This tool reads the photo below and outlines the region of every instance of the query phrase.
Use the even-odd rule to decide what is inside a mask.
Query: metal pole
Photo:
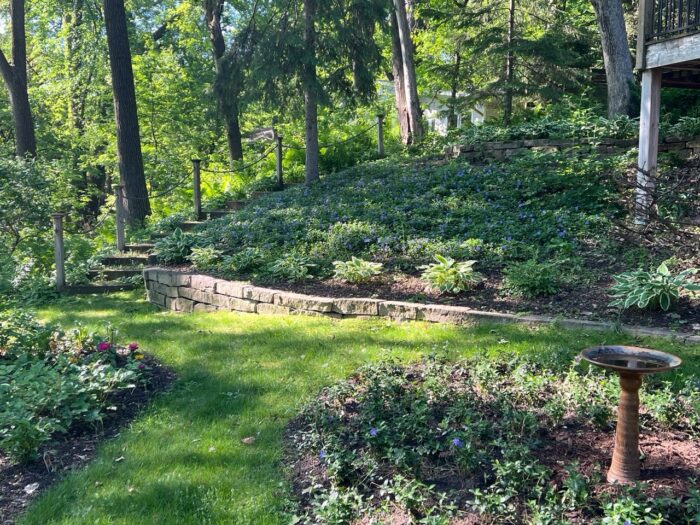
[[[56,287],[58,292],[62,292],[66,289],[65,270],[65,257],[63,233],[63,219],[65,215],[64,213],[52,213],[53,220],[54,236],[55,262],[56,272]]]
[[[282,161],[283,153],[283,139],[282,135],[275,133],[276,147],[276,165],[277,187],[278,190],[284,190],[283,171]]]
[[[384,147],[383,124],[384,114],[377,114],[377,152],[379,157],[383,157],[385,153]]]
[[[193,171],[193,188],[194,210],[195,220],[199,220],[201,216],[202,212],[201,201],[201,159],[192,159]]]
[[[116,247],[119,252],[125,252],[125,225],[124,200],[124,188],[122,184],[115,187],[115,204],[116,226]]]

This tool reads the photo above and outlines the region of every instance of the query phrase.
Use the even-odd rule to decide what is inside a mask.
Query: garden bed
[[[615,275],[655,268],[666,259],[672,276],[700,265],[695,245],[698,233],[695,203],[700,164],[696,159],[675,167],[667,163],[660,178],[659,219],[642,232],[633,230],[629,216],[634,174],[626,157],[600,158],[574,151],[566,154],[534,152],[494,164],[477,166],[462,162],[376,162],[330,176],[313,187],[296,188],[261,198],[229,217],[211,221],[189,234],[176,231],[157,244],[160,264],[278,289],[326,297],[359,297],[461,306],[483,311],[565,317],[663,328],[693,333],[700,325],[700,298],[687,288],[670,310],[610,307]],[[434,264],[438,255],[459,262],[474,261],[473,270],[480,275],[457,293],[440,292],[420,275],[425,265]],[[352,276],[339,274],[336,264],[348,264],[354,257],[376,267],[378,275],[350,285]],[[690,274],[686,284],[698,282]]]
[[[111,395],[108,400],[109,408],[99,425],[80,423],[71,426],[68,432],[56,436],[54,440],[40,447],[37,460],[27,463],[17,463],[0,451],[0,525],[11,524],[27,505],[51,484],[65,475],[81,468],[93,459],[100,443],[117,435],[125,427],[138,416],[143,407],[147,404],[160,392],[167,388],[174,379],[174,373],[149,356],[145,356],[144,362],[148,369],[144,384],[129,390],[117,392]]]
[[[287,429],[287,470],[298,504],[296,513],[301,523],[376,523],[407,524],[570,523],[694,523],[700,515],[700,493],[695,481],[700,475],[700,448],[699,429],[700,384],[673,374],[647,379],[642,397],[642,484],[632,488],[604,482],[614,443],[614,411],[617,400],[617,377],[576,365],[518,360],[495,362],[482,359],[452,364],[432,358],[408,367],[391,362],[368,366],[347,381],[324,390]]]

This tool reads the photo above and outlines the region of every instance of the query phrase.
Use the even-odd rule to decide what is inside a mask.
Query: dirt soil
[[[283,290],[327,297],[370,297],[379,299],[462,306],[477,310],[492,312],[557,316],[589,320],[597,320],[652,327],[675,329],[681,332],[700,333],[700,299],[681,298],[677,306],[668,312],[632,308],[620,314],[618,309],[608,307],[610,300],[608,291],[611,281],[607,278],[585,287],[561,288],[556,295],[529,299],[510,295],[505,292],[501,276],[496,273],[484,273],[482,281],[472,290],[456,295],[442,295],[432,290],[416,275],[388,275],[375,278],[367,284],[354,285],[331,279],[292,283],[281,282],[261,284]]]
[[[538,436],[540,444],[533,452],[538,461],[552,472],[549,483],[560,490],[567,475],[565,467],[576,462],[580,473],[590,481],[590,499],[601,501],[620,493],[623,487],[607,483],[606,478],[615,442],[615,428],[601,430],[588,423],[582,424],[577,420],[569,418],[566,423],[551,430],[541,428]],[[642,429],[640,433],[641,473],[641,492],[650,497],[684,497],[693,481],[700,479],[700,438],[675,430]],[[295,418],[289,425],[285,434],[286,449],[283,459],[296,501],[302,510],[310,508],[311,498],[308,489],[312,484],[327,485],[329,478],[325,466],[318,456],[308,452],[300,453],[295,444],[296,435],[304,426],[303,418]],[[473,478],[458,477],[451,471],[444,477],[422,481],[435,486],[436,490],[448,492],[450,498],[461,510],[460,515],[451,521],[451,525],[489,525],[493,520],[470,509],[467,504],[471,499],[471,490],[484,483]],[[392,525],[409,525],[416,520],[397,505],[390,505],[389,509],[372,515],[358,517],[351,525],[371,525],[377,523]],[[571,525],[589,525],[592,517],[588,509],[577,509],[569,512],[566,517]],[[385,478],[391,477],[393,469],[385,464],[381,467]],[[354,413],[355,409],[346,407],[346,412]],[[377,502],[384,498],[376,493]],[[318,402],[326,402],[322,395]],[[353,399],[352,394],[348,393],[349,399]]]
[[[176,377],[174,373],[146,355],[145,363],[149,365],[150,373],[147,386],[120,392],[110,398],[110,405],[118,407],[116,411],[107,412],[100,428],[96,428],[91,425],[74,425],[67,434],[60,435],[39,450],[39,460],[26,464],[15,464],[0,452],[0,525],[11,525],[28,504],[53,483],[70,472],[81,468],[95,457],[97,448],[103,441],[117,436],[122,428],[135,419],[144,406],[160,392],[166,389]]]

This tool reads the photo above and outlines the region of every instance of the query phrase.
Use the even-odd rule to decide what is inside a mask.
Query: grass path
[[[411,360],[432,352],[445,350],[452,358],[477,353],[556,353],[571,356],[587,345],[617,342],[641,342],[622,335],[563,331],[552,328],[530,330],[516,326],[481,326],[471,329],[416,323],[400,325],[383,321],[337,320],[299,316],[275,317],[230,313],[180,315],[157,311],[134,294],[120,294],[109,297],[68,299],[40,310],[41,317],[69,326],[79,322],[91,328],[99,328],[109,321],[119,329],[123,341],[135,340],[178,373],[178,379],[171,391],[160,396],[129,428],[100,448],[96,459],[88,467],[65,478],[35,502],[20,520],[20,524],[287,524],[285,511],[289,501],[280,463],[285,423],[322,387],[348,375],[363,362],[389,357]],[[700,348],[658,340],[646,343],[663,350],[673,351],[687,359],[686,373],[700,370]],[[243,445],[240,439],[255,435],[255,444]]]

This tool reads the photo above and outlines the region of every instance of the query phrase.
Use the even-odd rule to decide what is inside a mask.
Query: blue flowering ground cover
[[[700,488],[695,479],[700,473],[700,383],[694,377],[678,378],[674,387],[664,378],[646,380],[642,418],[643,483],[631,487],[611,486],[604,481],[614,441],[614,412],[618,394],[617,377],[556,356],[486,358],[482,356],[455,362],[434,355],[410,366],[391,360],[364,366],[349,379],[323,390],[289,426],[289,473],[298,501],[296,523],[315,524],[377,523],[460,524],[691,524],[700,520]]]
[[[644,243],[628,234],[631,189],[621,183],[631,159],[625,156],[598,157],[574,150],[563,153],[532,152],[487,165],[471,165],[465,161],[423,160],[395,158],[364,164],[327,177],[313,187],[296,187],[263,196],[229,217],[211,221],[191,234],[177,231],[158,245],[162,261],[173,264],[190,263],[199,271],[327,296],[347,295],[445,303],[510,312],[532,312],[592,318],[617,319],[621,310],[609,307],[613,275],[630,270],[647,269],[669,258],[674,273],[697,263],[688,260],[690,243]],[[623,312],[623,322],[679,326],[700,323],[700,301],[681,295],[677,310],[669,314],[633,308]],[[475,261],[471,267],[479,278],[466,280],[463,286],[438,286],[426,279],[425,265],[434,264],[437,256],[458,262]],[[362,270],[362,261],[376,265],[359,286],[337,271],[339,263],[350,261],[355,269]],[[681,215],[685,207],[659,202],[659,213]],[[433,272],[434,280],[444,284],[439,272]]]

